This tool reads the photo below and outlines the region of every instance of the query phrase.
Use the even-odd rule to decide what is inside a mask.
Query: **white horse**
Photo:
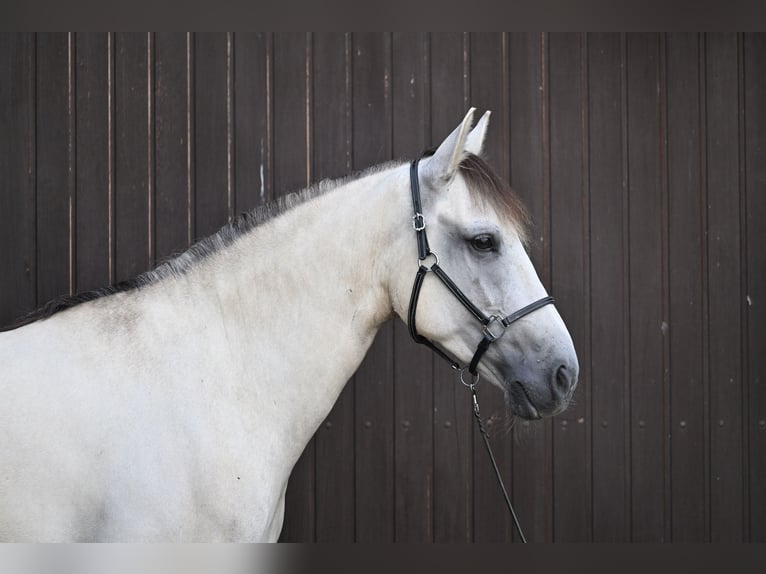
[[[361,362],[381,325],[396,316],[406,321],[418,253],[413,228],[409,163],[392,163],[290,196],[279,207],[245,214],[233,224],[129,284],[59,300],[27,319],[25,325],[0,335],[0,541],[276,541],[282,527],[286,484],[295,462]],[[490,115],[486,113],[471,131],[473,109],[431,157],[420,160],[419,175],[423,206],[431,246],[442,266],[477,306],[494,313],[512,312],[546,295],[523,245],[523,213],[517,199],[507,194],[479,155]],[[571,337],[555,308],[549,304],[509,326],[504,336],[493,343],[479,363],[478,374],[504,392],[510,409],[519,416],[535,419],[564,409],[577,382],[578,364]],[[425,276],[417,310],[417,330],[446,353],[467,365],[482,334],[482,326],[439,280]]]

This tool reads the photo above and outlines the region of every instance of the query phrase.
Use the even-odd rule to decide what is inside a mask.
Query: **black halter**
[[[414,282],[408,310],[408,325],[410,334],[416,342],[427,346],[451,364],[452,368],[460,372],[463,383],[469,386],[477,384],[479,377],[477,369],[479,362],[492,343],[502,337],[507,327],[516,321],[538,309],[554,302],[554,298],[549,296],[544,297],[506,316],[487,315],[471,301],[438,264],[438,257],[430,249],[426,233],[426,222],[422,210],[419,185],[418,168],[420,157],[411,163],[410,173],[412,198],[414,213],[412,220],[417,239],[419,266]],[[425,278],[429,271],[433,273],[461,303],[483,326],[483,338],[479,343],[467,369],[472,377],[471,382],[464,381],[463,374],[466,368],[461,368],[458,362],[453,359],[428,339],[417,332],[416,323],[416,311],[421,288]],[[434,259],[429,268],[424,262],[430,258]]]
[[[459,371],[461,382],[472,390],[473,412],[511,517],[522,542],[527,543],[508,494],[491,448],[488,435],[480,414],[476,388],[479,378],[477,368],[479,362],[492,343],[502,337],[509,325],[538,309],[554,302],[553,297],[546,296],[504,317],[497,315],[486,315],[464,294],[438,264],[438,257],[430,250],[426,233],[426,222],[422,209],[419,186],[418,170],[419,158],[411,162],[410,175],[414,215],[412,219],[417,238],[419,266],[414,282],[408,310],[408,320],[409,332],[416,342],[427,346],[450,363],[453,369]],[[483,325],[483,336],[467,368],[461,368],[458,362],[436,346],[429,339],[418,334],[416,327],[416,315],[417,305],[423,281],[429,272],[433,273],[474,317]],[[464,373],[467,370],[471,376],[470,382],[464,379]],[[428,268],[424,263],[430,257],[434,262]]]

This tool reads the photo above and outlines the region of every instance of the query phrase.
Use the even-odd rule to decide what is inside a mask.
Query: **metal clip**
[[[415,231],[420,231],[424,230],[426,226],[424,217],[422,213],[417,212],[412,218],[413,227]]]

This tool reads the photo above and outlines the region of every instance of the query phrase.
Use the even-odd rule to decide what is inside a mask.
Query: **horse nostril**
[[[571,391],[573,383],[573,375],[566,365],[560,365],[556,371],[554,383],[554,389],[557,394],[566,396]]]

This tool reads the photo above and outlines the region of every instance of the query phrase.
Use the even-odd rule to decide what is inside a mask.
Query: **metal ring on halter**
[[[419,265],[423,266],[430,270],[433,266],[434,265],[438,265],[439,261],[438,257],[435,253],[431,252],[429,252],[426,256],[421,259],[420,257],[418,261]],[[430,267],[426,267],[423,263],[428,257],[433,257],[434,259],[434,263]]]
[[[505,333],[506,327],[502,322],[502,318],[496,315],[491,315],[488,320],[488,321],[483,327],[483,334],[491,343],[498,339]],[[497,323],[501,329],[497,335],[491,331],[491,327],[493,323]]]
[[[460,379],[461,383],[468,388],[473,389],[478,383],[480,379],[480,375],[478,372],[473,376],[469,371],[469,374],[475,379],[469,383],[465,381],[464,376],[464,372],[466,372],[468,368],[463,368],[459,369]]]

